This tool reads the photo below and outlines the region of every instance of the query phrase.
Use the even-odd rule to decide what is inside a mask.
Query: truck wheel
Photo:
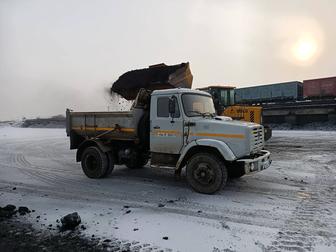
[[[82,155],[81,162],[82,167],[83,171],[87,177],[92,178],[100,178],[104,176],[105,175],[108,168],[108,162],[107,155],[100,150],[99,148],[92,146],[85,149]]]
[[[114,153],[110,152],[105,153],[107,154],[108,162],[108,167],[106,171],[104,176],[109,176],[112,172],[114,168],[114,159],[113,154]]]
[[[227,179],[227,170],[223,162],[216,156],[212,154],[206,153],[200,153],[192,156],[187,165],[186,169],[187,177],[187,181],[192,188],[199,193],[210,194],[214,193],[222,188],[222,186],[226,183]]]

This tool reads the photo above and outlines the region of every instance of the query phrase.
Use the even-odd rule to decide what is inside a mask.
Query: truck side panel
[[[118,140],[135,140],[137,137],[137,126],[140,115],[134,116],[134,112],[67,112],[67,132],[71,133],[72,132],[87,139],[92,138],[99,137],[103,139],[106,138]]]

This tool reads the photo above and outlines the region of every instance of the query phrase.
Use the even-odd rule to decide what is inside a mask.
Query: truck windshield
[[[215,114],[215,110],[212,98],[211,97],[206,95],[190,94],[183,94],[182,96],[182,100],[183,106],[185,113],[188,117],[201,116],[214,116]]]

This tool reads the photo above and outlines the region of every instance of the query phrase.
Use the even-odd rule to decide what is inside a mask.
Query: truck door
[[[183,119],[181,111],[181,104],[176,96],[166,95],[152,97],[151,102],[151,113],[150,136],[150,146],[151,152],[163,153],[172,154],[179,154],[181,149],[183,145]],[[169,110],[169,99],[174,104],[175,108],[175,113],[170,115]]]

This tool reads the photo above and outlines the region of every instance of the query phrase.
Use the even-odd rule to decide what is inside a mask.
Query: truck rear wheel
[[[108,162],[107,155],[104,153],[98,148],[94,146],[90,146],[84,150],[81,160],[81,164],[83,171],[87,177],[92,178],[99,178],[104,177],[108,168]]]
[[[219,159],[216,155],[208,153],[199,153],[192,156],[187,165],[186,169],[187,177],[187,181],[192,188],[196,191],[200,193],[208,194],[212,194],[221,189],[227,180],[227,170],[224,164],[224,162]]]
[[[108,160],[108,167],[104,175],[105,176],[107,176],[111,174],[114,168],[114,159],[113,154],[114,153],[110,152],[105,153],[107,154]]]

